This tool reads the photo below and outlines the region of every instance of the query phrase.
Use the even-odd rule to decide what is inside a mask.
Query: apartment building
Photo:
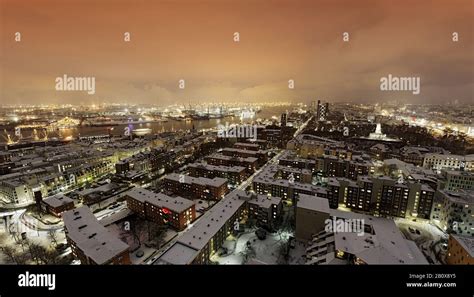
[[[423,163],[423,167],[430,169],[439,170],[448,169],[470,171],[474,171],[474,154],[462,156],[463,155],[442,154],[434,153],[426,154]]]
[[[62,216],[64,222],[66,237],[67,241],[71,248],[73,255],[85,265],[118,265],[131,264],[129,254],[129,246],[114,236],[97,220],[91,211],[86,205],[78,208],[64,212]]]
[[[269,195],[279,197],[285,200],[292,200],[298,197],[299,194],[313,195],[327,198],[328,193],[326,188],[310,184],[302,181],[309,181],[310,170],[304,169],[299,169],[286,167],[272,164],[272,165],[267,166],[257,175],[253,178],[253,190],[258,194]],[[299,175],[299,180],[295,179]]]
[[[448,242],[448,247],[445,260],[446,263],[452,265],[474,265],[474,237],[470,236],[466,236],[456,235],[450,234]]]
[[[167,175],[163,180],[164,187],[165,191],[171,193],[182,196],[186,198],[192,199],[215,200],[221,200],[229,191],[227,183],[227,179],[218,177],[211,178],[199,177],[192,177],[190,176],[173,173]]]
[[[296,234],[297,238],[308,243],[306,250],[306,264],[314,265],[338,264],[343,265],[388,264],[392,265],[399,264],[429,264],[414,242],[406,239],[392,220],[383,218],[378,218],[361,214],[330,209],[327,200],[316,197],[302,196],[297,209]],[[341,221],[345,224],[352,224],[357,221],[362,230],[337,230],[326,227],[334,221]]]
[[[255,221],[256,225],[266,228],[269,230],[275,230],[279,226],[282,215],[283,208],[282,207],[282,199],[278,197],[271,197],[264,195],[254,195],[250,201],[249,199],[247,203],[248,209],[248,219]]]
[[[174,264],[178,265],[189,264],[209,264],[211,256],[219,249],[227,238],[237,229],[239,225],[245,224],[250,220],[256,220],[257,225],[270,228],[281,219],[280,215],[281,199],[254,194],[239,190],[234,190],[205,213],[191,228],[184,232],[170,248],[166,250],[154,264],[156,265],[165,264]]]
[[[444,172],[445,178],[446,176],[446,181],[444,187],[444,189],[450,191],[465,190],[469,190],[474,189],[474,172],[462,171],[456,171],[451,170]]]
[[[69,210],[74,209],[74,200],[62,194],[58,194],[53,196],[43,199],[41,203],[42,204],[42,208],[49,213],[55,216],[60,217],[62,213]]]
[[[183,230],[196,219],[195,205],[193,201],[180,197],[172,197],[159,193],[155,193],[142,188],[133,188],[125,193],[124,196],[127,202],[127,207],[142,218],[161,224],[165,224],[179,231]]]
[[[431,221],[447,232],[452,234],[474,236],[474,191],[470,190],[461,190],[456,192],[444,190],[438,190],[435,195],[431,217]]]
[[[245,180],[249,176],[245,167],[239,166],[233,166],[211,165],[203,163],[193,163],[188,165],[189,175],[193,177],[203,177],[212,179],[213,178],[218,177],[227,179],[228,183],[235,185],[239,184]]]
[[[221,166],[227,166],[231,167],[234,166],[245,167],[249,175],[253,174],[256,170],[256,169],[260,167],[258,163],[258,158],[252,157],[248,157],[244,158],[240,157],[234,157],[226,156],[222,154],[215,153],[205,157],[205,161],[210,165]]]
[[[223,148],[220,152],[222,155],[237,158],[257,158],[258,160],[258,164],[261,166],[265,164],[268,160],[268,158],[267,151],[260,151],[262,150],[257,151],[245,149],[231,148]]]

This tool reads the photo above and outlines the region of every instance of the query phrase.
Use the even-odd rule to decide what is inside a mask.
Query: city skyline
[[[137,103],[165,105],[174,103],[183,104],[202,102],[263,101],[308,102],[319,97],[327,101],[382,102],[397,100],[401,102],[434,104],[455,101],[468,103],[473,101],[473,82],[472,1],[433,1],[428,9],[423,3],[376,1],[351,2],[307,1],[207,1],[196,3],[189,1],[168,2],[130,1],[98,2],[18,1],[1,0],[2,28],[2,44],[1,101],[10,104],[97,104],[107,102]],[[422,91],[417,95],[410,91],[384,92],[380,90],[380,79],[389,75],[419,77]],[[95,93],[55,91],[55,79],[64,75],[95,77]],[[21,42],[15,42],[15,32],[21,32]],[[124,42],[124,32],[130,32],[130,42]],[[343,32],[349,32],[349,42],[343,42]],[[234,42],[234,32],[239,32],[240,42]],[[185,80],[185,89],[178,88],[180,79]],[[453,42],[453,31],[458,33],[459,41]],[[294,80],[294,89],[289,88],[289,80]]]
[[[430,290],[452,295],[462,291],[473,295],[474,231],[474,0],[70,0],[0,0],[0,271],[0,295],[89,294],[112,296],[130,292],[203,293],[223,291],[219,287],[246,294],[258,287],[266,295],[287,289],[295,296],[311,291],[380,295],[379,283],[393,295]]]

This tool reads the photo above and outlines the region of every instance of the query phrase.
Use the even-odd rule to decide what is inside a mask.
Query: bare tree
[[[5,247],[0,247],[0,250],[2,254],[4,254],[7,259],[7,261],[11,263],[15,263],[21,265],[26,263],[29,257],[28,257],[27,253],[26,253],[19,251],[13,247],[11,246],[3,246]]]
[[[45,249],[43,253],[40,255],[42,256],[41,258],[45,265],[46,264],[53,264],[55,265],[60,264],[61,261],[60,256],[60,252],[55,249]]]
[[[21,252],[16,255],[16,263],[20,265],[24,265],[27,264],[28,258],[29,260],[28,254],[24,252]]]
[[[36,261],[37,264],[60,264],[60,252],[53,248],[54,249],[49,249],[46,247],[42,245],[29,241],[27,243],[28,249],[32,259]]]
[[[7,240],[7,234],[5,233],[0,233],[0,243],[2,243]]]
[[[380,174],[389,176],[390,174],[390,166],[386,165],[388,164],[385,164],[381,165],[381,166],[377,168],[377,173]]]
[[[131,232],[135,241],[140,245],[142,244],[141,238],[148,233],[148,227],[146,222],[137,217],[131,222],[130,228],[131,226]]]
[[[17,263],[17,254],[16,249],[11,246],[3,246],[5,247],[1,247],[0,249],[2,253],[7,259],[9,262],[13,263]]]
[[[253,247],[252,246],[250,241],[249,240],[246,244],[246,246],[245,250],[241,252],[243,257],[243,262],[244,264],[248,262],[248,261],[256,256],[256,253]]]
[[[28,249],[28,251],[31,257],[36,263],[38,266],[42,260],[43,256],[43,255],[45,252],[45,248],[42,246],[29,240],[25,240],[24,242]]]
[[[148,238],[148,240],[152,242],[157,248],[160,248],[163,243],[166,236],[167,226],[165,225],[154,223],[150,223]]]
[[[289,243],[287,242],[283,242],[279,244],[278,251],[277,250],[278,256],[277,263],[281,265],[283,265],[288,264],[289,256]]]
[[[57,246],[57,242],[58,240],[57,235],[55,230],[49,230],[48,233],[48,239],[50,239],[53,244],[54,248],[55,247]]]

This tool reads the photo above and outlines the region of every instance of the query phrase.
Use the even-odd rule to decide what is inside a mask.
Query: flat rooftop
[[[470,236],[452,235],[451,236],[471,255],[469,256],[474,257],[474,237]]]
[[[74,202],[74,200],[62,194],[59,194],[43,199],[43,203],[44,203],[54,208],[59,207],[65,204],[72,203]]]
[[[85,196],[89,195],[93,193],[104,192],[112,191],[112,190],[120,188],[120,185],[119,185],[115,183],[107,183],[97,187],[85,189],[81,191],[77,192],[77,194],[81,196]]]
[[[162,193],[157,193],[141,188],[136,187],[124,193],[124,196],[128,196],[139,201],[143,203],[146,202],[161,208],[166,208],[175,212],[180,213],[188,209],[194,205],[193,201],[180,197],[171,197],[166,195]]]
[[[252,204],[257,205],[260,207],[265,208],[269,208],[273,205],[277,205],[281,203],[282,199],[278,197],[263,195],[254,195],[250,201],[249,199],[249,203]]]
[[[235,146],[240,146],[247,147],[258,148],[259,146],[258,144],[250,143],[240,142],[238,142],[233,145]]]
[[[406,239],[401,232],[393,220],[385,218],[379,218],[368,215],[338,210],[329,208],[327,199],[315,197],[304,195],[306,199],[302,203],[308,203],[311,208],[328,213],[333,218],[348,220],[361,220],[365,226],[370,226],[373,232],[364,232],[362,235],[354,232],[334,232],[335,249],[339,250],[352,254],[356,256],[368,264],[428,264],[426,259],[414,242]]]
[[[254,157],[234,157],[223,155],[218,153],[214,153],[210,155],[204,158],[207,159],[216,159],[229,161],[230,160],[235,160],[241,162],[253,163],[258,161],[258,158]]]
[[[327,189],[322,187],[313,185],[309,183],[306,183],[295,181],[291,183],[288,179],[279,179],[275,177],[279,171],[294,173],[310,173],[304,169],[290,168],[284,166],[271,164],[263,168],[261,172],[253,178],[253,182],[275,185],[284,187],[288,187],[291,185],[294,189],[307,191],[317,194],[315,193],[327,194]]]
[[[203,177],[192,177],[187,175],[183,175],[184,177],[183,183],[192,184],[197,184],[207,186],[207,185],[211,186],[218,187],[222,186],[227,183],[227,179],[218,177],[211,179]],[[165,179],[176,181],[180,182],[180,176],[182,175],[175,173],[171,173],[166,176]]]
[[[104,227],[95,217],[88,206],[83,206],[66,212],[62,215],[67,232],[67,236],[73,241],[74,241],[84,254],[98,264],[104,264],[116,256],[128,250],[129,246],[117,238]]]
[[[241,166],[231,166],[215,165],[211,165],[203,163],[193,163],[188,165],[188,168],[201,168],[209,171],[228,172],[239,173],[246,170],[246,168]]]
[[[262,153],[259,151],[247,150],[235,148],[224,148],[223,147],[222,152],[227,152],[240,153],[246,155],[251,155],[256,156]]]
[[[216,204],[194,223],[192,224],[190,228],[181,235],[177,240],[155,263],[159,264],[163,262],[171,264],[190,264],[194,258],[209,242],[225,225],[230,219],[244,204],[248,200],[252,199],[252,194],[239,190],[234,190]]]
[[[438,190],[439,193],[446,199],[448,199],[453,202],[463,204],[469,204],[473,205],[474,203],[474,190],[462,190],[454,191],[442,190]]]
[[[297,204],[297,208],[301,208],[316,211],[325,212],[329,213],[330,211],[328,199],[304,194],[300,194],[298,198]]]
[[[179,242],[176,242],[163,254],[160,257],[154,264],[156,265],[165,264],[182,265],[187,264],[191,264],[200,251],[193,248],[185,245]]]

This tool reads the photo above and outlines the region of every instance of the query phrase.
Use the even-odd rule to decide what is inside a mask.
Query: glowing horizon
[[[347,101],[356,102],[397,100],[415,103],[441,103],[453,100],[466,103],[473,102],[474,78],[472,21],[473,17],[472,1],[432,1],[428,2],[398,1],[312,1],[306,0],[200,1],[113,1],[0,0],[2,18],[1,83],[1,102],[11,104],[65,104],[115,102],[168,105],[202,101],[213,102],[259,102],[263,100],[302,102],[320,98],[326,101]],[[379,79],[389,74],[421,77],[421,92],[418,96],[408,92],[380,92]],[[96,77],[96,89],[93,95],[82,92],[59,92],[55,90],[55,79],[64,75]],[[350,33],[350,42],[342,42],[343,32]],[[459,42],[452,42],[452,32],[459,33]],[[180,89],[177,84],[182,78],[186,83],[185,89]],[[21,42],[15,42],[15,32],[21,32]],[[124,32],[130,32],[130,42],[124,42]],[[294,80],[295,89],[288,89],[288,80]],[[239,43],[233,41],[235,31],[240,33]]]

